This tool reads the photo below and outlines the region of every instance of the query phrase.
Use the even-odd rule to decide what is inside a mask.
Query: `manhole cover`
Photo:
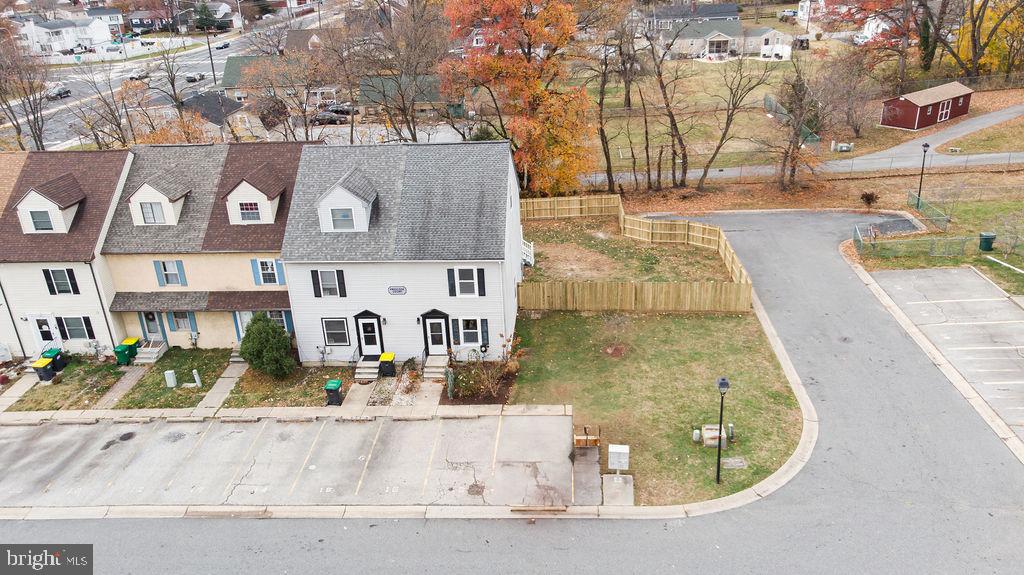
[[[748,467],[747,461],[742,457],[728,457],[722,459],[722,467],[726,469],[742,469]]]

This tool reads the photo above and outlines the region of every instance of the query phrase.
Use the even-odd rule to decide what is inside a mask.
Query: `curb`
[[[910,337],[925,353],[930,360],[989,426],[1019,461],[1024,464],[1024,442],[994,410],[987,402],[924,334],[860,264],[849,259],[845,253],[840,252],[845,261]]]

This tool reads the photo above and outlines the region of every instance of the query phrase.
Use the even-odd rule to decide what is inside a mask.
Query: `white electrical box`
[[[616,471],[625,471],[629,469],[629,445],[608,444],[608,469]]]

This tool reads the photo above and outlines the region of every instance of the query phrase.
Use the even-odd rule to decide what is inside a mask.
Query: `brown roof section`
[[[902,98],[907,100],[919,107],[922,106],[932,105],[943,101],[973,93],[973,90],[962,84],[954,81],[949,83],[919,91],[903,95]]]
[[[23,165],[28,156],[28,152],[7,152],[5,153],[0,153],[0,214],[2,214],[5,207],[12,195]]]
[[[242,180],[253,186],[271,200],[281,195],[285,190],[288,187],[278,174],[276,168],[268,162],[264,162],[243,177]],[[226,198],[234,188],[233,187],[221,193],[221,199]]]
[[[287,291],[281,290],[274,291],[241,291],[219,292],[209,292],[207,304],[205,310],[210,311],[283,310],[290,309],[290,302]]]
[[[52,179],[35,186],[26,192],[34,191],[39,194],[48,199],[55,204],[62,210],[78,203],[85,199],[85,194],[76,178],[70,173],[63,173]]]
[[[291,29],[287,31],[284,46],[285,53],[298,52],[311,52],[325,47],[329,44],[331,37],[338,29],[330,28],[315,28],[311,29]]]
[[[299,162],[304,145],[317,145],[313,143],[293,142],[261,142],[257,143],[236,143],[229,146],[219,181],[217,198],[210,216],[203,242],[203,251],[251,252],[256,251],[280,251],[286,225]],[[226,205],[223,198],[244,179],[266,193],[259,185],[268,185],[253,183],[248,179],[258,167],[264,172],[270,173],[283,184],[274,224],[230,225]]]
[[[127,150],[106,151],[76,151],[30,152],[22,167],[19,177],[0,219],[0,235],[4,240],[4,249],[0,251],[0,261],[8,262],[73,261],[92,261],[101,230],[129,154]],[[17,214],[17,202],[31,189],[52,185],[53,174],[70,174],[78,184],[84,199],[79,207],[68,233],[23,233]]]

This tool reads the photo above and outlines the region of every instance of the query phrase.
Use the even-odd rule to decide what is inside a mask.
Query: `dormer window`
[[[149,224],[165,224],[165,220],[162,205],[156,202],[141,202],[140,205],[144,223]]]
[[[354,229],[353,210],[350,208],[333,208],[331,211],[331,217],[334,231],[346,231]]]
[[[287,189],[287,183],[277,174],[278,170],[267,161],[254,168],[220,196],[226,202],[230,225],[274,224],[281,198]]]
[[[239,212],[241,220],[245,222],[257,222],[261,221],[259,205],[257,202],[239,202]]]
[[[30,211],[30,215],[34,231],[53,231],[53,225],[48,211]]]

